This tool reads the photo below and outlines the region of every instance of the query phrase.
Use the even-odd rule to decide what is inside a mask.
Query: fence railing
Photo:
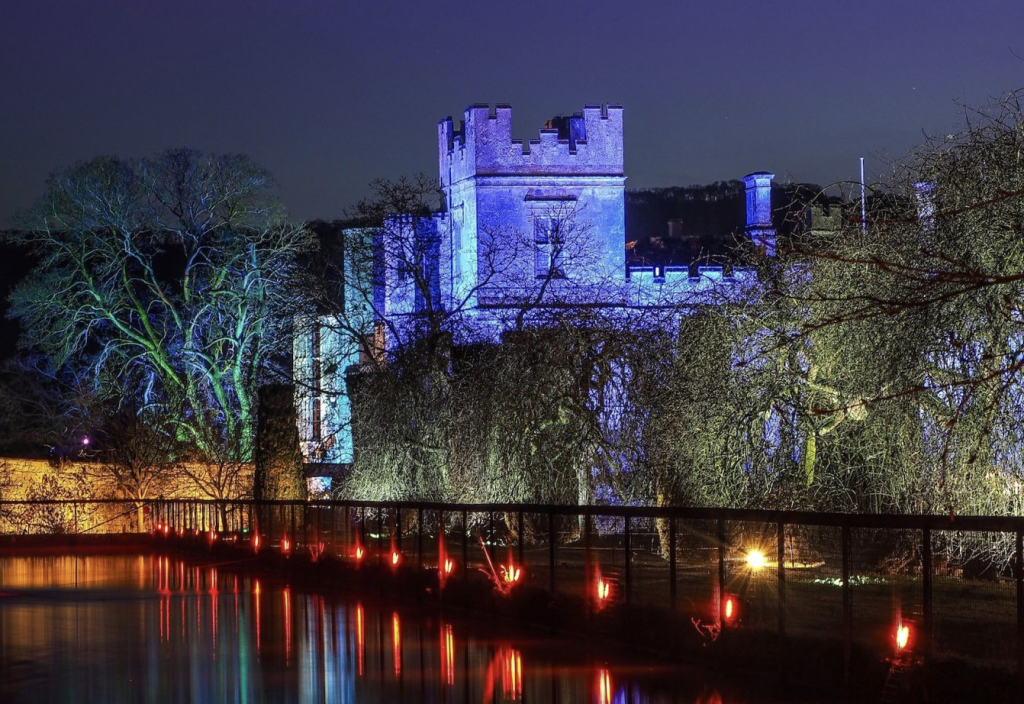
[[[829,638],[840,644],[847,674],[852,651],[875,653],[896,662],[913,657],[960,658],[1024,675],[1024,517],[870,515],[693,508],[331,501],[230,501],[158,500],[145,505],[147,528],[170,535],[233,543],[240,548],[315,559],[326,556],[351,565],[380,565],[436,571],[440,579],[464,579],[489,562],[509,589],[525,584],[586,603],[589,614],[622,604],[668,609],[711,642],[727,631],[768,631],[780,642]],[[130,530],[138,514],[133,502],[63,502],[60,510],[72,512],[81,531]],[[0,502],[0,530],[11,530],[3,511],[31,509],[33,502]]]

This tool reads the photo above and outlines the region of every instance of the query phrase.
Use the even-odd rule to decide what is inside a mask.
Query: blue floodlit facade
[[[345,310],[335,318],[310,316],[297,321],[294,343],[297,415],[302,451],[307,462],[345,465],[354,461],[351,427],[352,407],[346,391],[346,371],[368,353],[364,343],[368,338],[384,353],[415,337],[417,321],[425,312],[442,313],[460,322],[452,328],[456,343],[485,340],[497,343],[528,308],[536,321],[544,310],[565,305],[597,304],[627,316],[653,306],[681,311],[755,282],[753,271],[737,268],[727,275],[722,266],[627,266],[622,107],[589,105],[575,115],[553,118],[528,144],[512,138],[512,107],[476,105],[467,108],[457,128],[450,116],[438,124],[438,168],[444,209],[427,217],[394,218],[377,233],[347,232],[347,242],[374,237],[372,270],[355,271],[347,258]],[[771,173],[755,172],[743,178],[746,188],[746,233],[768,256],[775,253],[776,234],[772,224]],[[339,332],[344,328],[361,332],[358,336]]]

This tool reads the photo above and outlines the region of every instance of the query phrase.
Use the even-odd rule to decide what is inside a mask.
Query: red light
[[[258,533],[253,535],[253,547],[254,551],[258,551],[260,546],[261,539]]]
[[[391,558],[391,562],[393,566],[398,566],[400,559],[400,554],[397,550],[393,550]]]
[[[365,554],[364,548],[357,546],[355,552],[355,557],[357,561],[361,561]]]
[[[513,584],[519,581],[521,574],[521,569],[517,567],[511,562],[506,566],[502,565],[501,569],[504,581],[509,584]]]
[[[455,658],[454,649],[454,642],[451,624],[442,624],[443,644],[441,649],[442,669],[444,673],[444,683],[448,686],[453,686],[455,682],[454,662]]]
[[[727,596],[723,605],[723,616],[725,621],[732,621],[736,615],[738,610],[736,605],[735,600],[732,596]]]
[[[365,642],[365,629],[363,608],[361,604],[357,604],[356,611],[356,629],[357,651],[357,669],[358,675],[362,676],[364,672]]]
[[[607,669],[601,669],[598,674],[598,700],[599,704],[611,704],[612,700],[612,692],[610,674]]]
[[[394,670],[396,678],[400,676],[401,672],[402,658],[400,623],[398,614],[395,611],[392,616],[393,659]]]
[[[899,652],[905,649],[909,643],[910,630],[908,626],[903,624],[902,621],[898,621],[895,636],[895,640],[898,653]]]
[[[597,593],[597,598],[602,601],[607,600],[610,596],[610,583],[599,577],[597,581],[596,589]]]
[[[286,553],[291,550],[291,543],[287,536],[283,536],[281,543],[281,547],[282,551]]]
[[[446,558],[444,562],[444,571],[445,575],[449,575],[452,573],[454,566],[453,560]]]

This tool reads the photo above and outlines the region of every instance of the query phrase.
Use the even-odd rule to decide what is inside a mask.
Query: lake
[[[651,663],[644,657],[605,645],[547,635],[506,623],[354,600],[347,596],[297,590],[282,580],[246,576],[243,564],[204,564],[164,555],[0,556],[0,703],[59,702],[179,702],[183,704],[332,703],[448,703],[549,702],[563,704],[742,704],[768,701],[752,687],[748,692],[727,681],[716,686],[696,668]]]

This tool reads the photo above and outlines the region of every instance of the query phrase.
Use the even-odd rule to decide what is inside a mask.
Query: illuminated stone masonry
[[[440,121],[437,128],[439,180],[444,198],[443,210],[428,217],[392,219],[375,236],[375,273],[362,272],[362,280],[374,279],[372,303],[357,295],[346,296],[345,320],[356,320],[383,350],[392,350],[415,336],[417,322],[425,313],[456,312],[461,325],[452,331],[459,344],[458,334],[498,342],[518,313],[528,307],[534,319],[540,320],[545,309],[583,304],[603,306],[629,316],[652,307],[678,309],[682,315],[690,306],[720,300],[754,281],[754,272],[736,267],[728,276],[721,266],[627,266],[626,251],[622,106],[587,105],[577,115],[555,117],[529,142],[512,139],[512,108],[507,105],[467,107],[458,128],[450,116]],[[294,347],[299,432],[306,461],[336,464],[352,463],[351,409],[344,379],[347,368],[359,364],[361,351],[354,340],[340,339],[329,319],[304,319],[297,324]],[[746,234],[770,256],[776,251],[771,215],[771,173],[759,172],[746,176]],[[352,230],[346,240],[360,241],[360,234]],[[347,272],[353,282],[360,272]]]

